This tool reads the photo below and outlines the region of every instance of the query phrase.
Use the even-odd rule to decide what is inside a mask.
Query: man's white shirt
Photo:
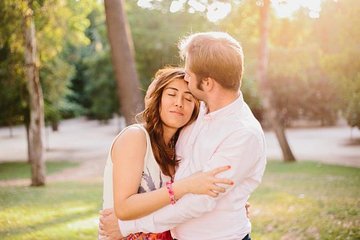
[[[231,169],[216,176],[233,180],[235,184],[224,193],[215,198],[205,195],[187,194],[173,205],[169,205],[143,218],[130,221],[119,221],[121,231],[124,236],[137,232],[162,232],[170,229],[173,237],[180,240],[191,240],[195,239],[208,240],[215,239],[238,240],[246,236],[251,230],[251,224],[246,215],[245,205],[250,195],[260,183],[265,169],[266,161],[266,148],[264,135],[260,125],[241,96],[230,104],[216,111],[208,113],[205,104],[201,103],[199,117],[193,124],[182,130],[176,146],[176,152],[181,161],[175,175],[175,181],[187,177],[196,172],[212,170],[217,167],[230,165]]]

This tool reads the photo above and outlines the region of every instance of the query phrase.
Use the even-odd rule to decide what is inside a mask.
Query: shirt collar
[[[208,109],[207,108],[205,103],[203,102],[201,102],[200,111],[200,115],[202,115],[204,120],[210,120],[218,118],[222,116],[226,116],[234,112],[235,111],[239,111],[243,105],[244,102],[242,93],[240,91],[240,94],[238,98],[229,104],[215,111],[208,113],[207,112]]]

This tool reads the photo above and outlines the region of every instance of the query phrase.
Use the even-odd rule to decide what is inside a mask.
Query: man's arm
[[[265,149],[264,142],[261,133],[248,129],[242,129],[233,133],[224,140],[218,147],[216,151],[211,158],[206,163],[203,170],[206,171],[221,166],[230,165],[231,169],[219,175],[218,177],[232,179],[235,183],[235,187],[241,186],[241,190],[245,196],[251,193],[259,184],[265,167]],[[162,232],[173,228],[182,223],[211,211],[215,208],[217,202],[232,189],[228,189],[225,194],[220,194],[219,198],[214,198],[203,195],[198,195],[188,194],[181,199],[174,205],[167,206],[145,217],[132,221],[119,221],[120,228],[124,236],[137,232]],[[252,181],[245,186],[242,186],[242,182],[251,176]]]

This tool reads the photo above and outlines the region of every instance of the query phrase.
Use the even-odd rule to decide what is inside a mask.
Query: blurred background
[[[134,115],[142,109],[144,93],[157,70],[166,65],[182,65],[176,45],[182,37],[199,31],[226,31],[241,43],[245,57],[245,70],[242,87],[244,98],[265,130],[269,162],[262,184],[251,198],[254,239],[360,239],[360,189],[360,27],[360,1],[354,0],[138,0],[0,0],[0,239],[95,239],[97,229],[97,213],[101,203],[103,168],[112,140],[121,129],[134,121]]]

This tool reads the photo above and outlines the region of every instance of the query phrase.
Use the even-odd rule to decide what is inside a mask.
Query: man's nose
[[[189,83],[188,76],[186,74],[184,78],[185,82]]]

